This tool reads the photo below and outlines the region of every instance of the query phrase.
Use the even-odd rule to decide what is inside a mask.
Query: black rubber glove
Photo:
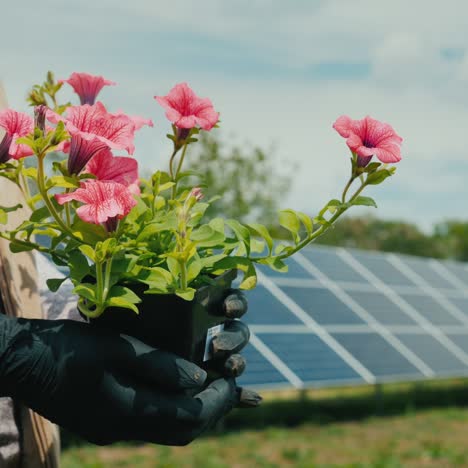
[[[121,440],[137,440],[170,445],[183,445],[190,442],[239,403],[241,392],[233,378],[218,379],[203,390],[206,373],[196,365],[172,354],[149,347],[137,339],[78,322],[17,319],[0,316],[0,394],[17,398],[41,415],[97,444],[106,444]],[[196,388],[201,390],[192,397],[187,395],[186,390]],[[237,334],[223,336],[235,345]],[[254,395],[253,403],[259,403],[260,397]]]

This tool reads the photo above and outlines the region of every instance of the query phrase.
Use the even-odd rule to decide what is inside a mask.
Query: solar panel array
[[[252,332],[251,342],[244,351],[248,364],[246,372],[239,380],[239,384],[256,388],[312,387],[464,376],[468,376],[468,267],[463,263],[349,249],[315,246],[295,255],[289,262],[289,274],[284,274],[265,269],[259,271],[259,285],[255,290],[247,292],[249,311],[244,318]]]

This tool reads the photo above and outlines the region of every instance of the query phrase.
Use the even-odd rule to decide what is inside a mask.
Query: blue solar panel
[[[291,385],[287,379],[253,346],[250,344],[241,351],[246,360],[247,366],[245,373],[240,377],[237,380],[238,385],[242,386],[269,385]]]
[[[288,363],[289,368],[304,382],[319,382],[328,381],[332,382],[345,381],[351,381],[362,382],[362,378],[339,356],[330,348],[316,335],[311,333],[299,334],[284,333],[284,334],[263,333],[258,335],[261,340],[282,360]]]
[[[264,287],[260,285],[253,290],[245,292],[249,304],[247,313],[244,318],[248,324],[256,325],[275,324],[303,324],[289,309],[280,302]]]
[[[468,317],[468,299],[464,298],[459,298],[451,297],[450,300],[462,313]]]
[[[448,312],[438,303],[428,296],[404,294],[400,294],[404,299],[422,315],[434,325],[462,325],[463,323]]]
[[[305,249],[302,253],[309,261],[323,273],[331,279],[335,281],[342,281],[367,283],[369,282],[353,269],[343,260],[338,256],[334,250],[323,248],[318,249]]]
[[[316,321],[322,325],[341,324],[364,324],[365,322],[350,309],[350,308],[327,289],[294,287],[288,287],[284,286],[280,288],[290,297],[309,315]]]
[[[468,354],[468,333],[461,334],[449,333],[447,335],[450,339],[453,342],[461,349],[466,353]]]
[[[381,254],[357,251],[353,250],[351,253],[353,257],[357,259],[367,269],[387,285],[398,286],[416,286],[396,268]]]
[[[355,333],[351,334],[337,333],[332,336],[368,369],[373,375],[383,378],[400,376],[400,378],[422,376],[421,372],[405,357],[379,335],[375,333]]]
[[[468,367],[461,361],[443,346],[440,342],[435,340],[431,335],[419,333],[421,334],[399,334],[397,335],[399,339],[434,371],[439,374],[449,374],[464,373],[468,372]]]
[[[391,301],[383,294],[376,292],[365,292],[367,293],[348,291],[348,294],[372,316],[380,323],[390,325],[416,325],[416,322],[410,317],[402,311]]]
[[[427,259],[423,259],[411,258],[405,256],[400,259],[417,274],[424,279],[424,281],[434,288],[443,288],[454,289],[453,285],[429,266]]]
[[[447,262],[442,262],[442,265],[449,270],[449,272],[453,274],[456,278],[468,288],[468,271],[465,267],[465,264],[462,264],[453,262],[445,261]]]

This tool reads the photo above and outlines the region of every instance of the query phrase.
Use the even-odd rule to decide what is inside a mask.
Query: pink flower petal
[[[95,224],[105,223],[110,218],[126,216],[137,203],[129,189],[123,185],[113,181],[108,181],[90,180],[82,183],[80,188],[71,193],[55,195],[57,202],[61,204],[74,200],[84,203],[85,204],[76,210],[77,215],[84,221]]]
[[[72,106],[68,108],[66,118],[50,112],[47,113],[47,118],[53,122],[64,120],[67,130],[71,136],[70,155],[68,169],[71,174],[78,174],[86,164],[97,152],[106,148],[117,149],[124,149],[130,154],[134,153],[134,133],[143,123],[143,119],[130,117],[122,113],[118,114],[112,114],[107,111],[101,102],[92,105]]]
[[[383,123],[368,116],[361,120],[353,120],[346,116],[340,116],[332,127],[343,137],[347,139],[346,142],[349,148],[360,157],[367,158],[374,155],[381,161],[385,163],[394,163],[401,160],[400,146],[403,140],[394,130],[389,124]]]
[[[97,153],[88,163],[85,168],[85,172],[95,175],[98,180],[105,181],[115,181],[127,187],[135,194],[139,194],[138,162],[135,159],[127,157],[114,157],[108,148]]]
[[[181,83],[174,86],[170,91],[167,96],[155,96],[156,101],[166,110],[166,117],[179,128],[192,128],[198,125],[201,128],[208,131],[216,124],[219,118],[219,114],[215,111],[211,102],[208,98],[199,98],[188,85],[187,83]]]
[[[117,84],[100,76],[96,76],[85,73],[79,73],[75,72],[66,80],[59,80],[59,83],[68,83],[80,97],[80,101],[82,105],[87,104],[94,104],[97,96],[104,86]]]
[[[6,109],[0,112],[0,127],[5,128],[6,134],[0,142],[0,161],[4,162],[11,158],[17,159],[28,156],[33,155],[34,153],[29,146],[22,144],[17,144],[17,139],[28,135],[34,131],[34,120],[26,114],[15,111],[11,109]]]

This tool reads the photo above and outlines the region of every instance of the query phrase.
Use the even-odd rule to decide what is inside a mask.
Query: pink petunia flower
[[[357,154],[359,166],[363,167],[367,165],[374,155],[383,163],[395,163],[401,160],[400,146],[403,140],[394,130],[389,124],[383,123],[368,116],[361,120],[353,120],[347,116],[340,116],[332,126],[342,137],[347,138],[346,143],[353,153]]]
[[[114,219],[120,219],[128,214],[137,203],[129,189],[120,183],[113,181],[90,180],[82,182],[80,188],[71,193],[55,195],[57,202],[61,204],[74,200],[85,203],[76,210],[77,215],[84,221],[95,224],[105,224],[108,222],[113,225]]]
[[[112,152],[108,149],[104,149],[91,158],[84,170],[86,173],[90,173],[96,176],[97,179],[103,181],[115,181],[127,187],[132,193],[137,195],[140,194],[138,170],[138,164],[135,159],[128,157],[113,156]]]
[[[214,109],[210,99],[198,97],[188,85],[187,83],[181,83],[174,86],[170,91],[167,96],[155,96],[156,101],[166,110],[166,116],[176,127],[184,129],[190,129],[197,126],[207,131],[211,130],[217,122],[219,118],[219,114]]]
[[[117,84],[100,76],[96,76],[86,73],[73,72],[67,80],[59,80],[59,83],[68,83],[79,96],[81,105],[87,104],[92,105],[95,103],[97,96],[104,86]]]
[[[28,156],[33,155],[34,153],[29,146],[22,144],[17,144],[16,140],[29,134],[34,131],[34,122],[32,118],[26,114],[15,111],[11,109],[6,109],[0,112],[0,127],[5,128],[6,133],[0,143],[0,163],[3,163],[12,158],[17,159]]]
[[[50,121],[56,123],[61,120],[65,120],[65,126],[71,137],[68,164],[68,170],[70,174],[78,174],[96,153],[107,148],[116,149],[125,149],[129,154],[133,154],[134,148],[133,144],[136,127],[134,119],[124,114],[115,115],[108,112],[101,102],[92,105],[74,106],[67,108],[67,117],[65,118],[51,111],[48,112],[47,117]]]

